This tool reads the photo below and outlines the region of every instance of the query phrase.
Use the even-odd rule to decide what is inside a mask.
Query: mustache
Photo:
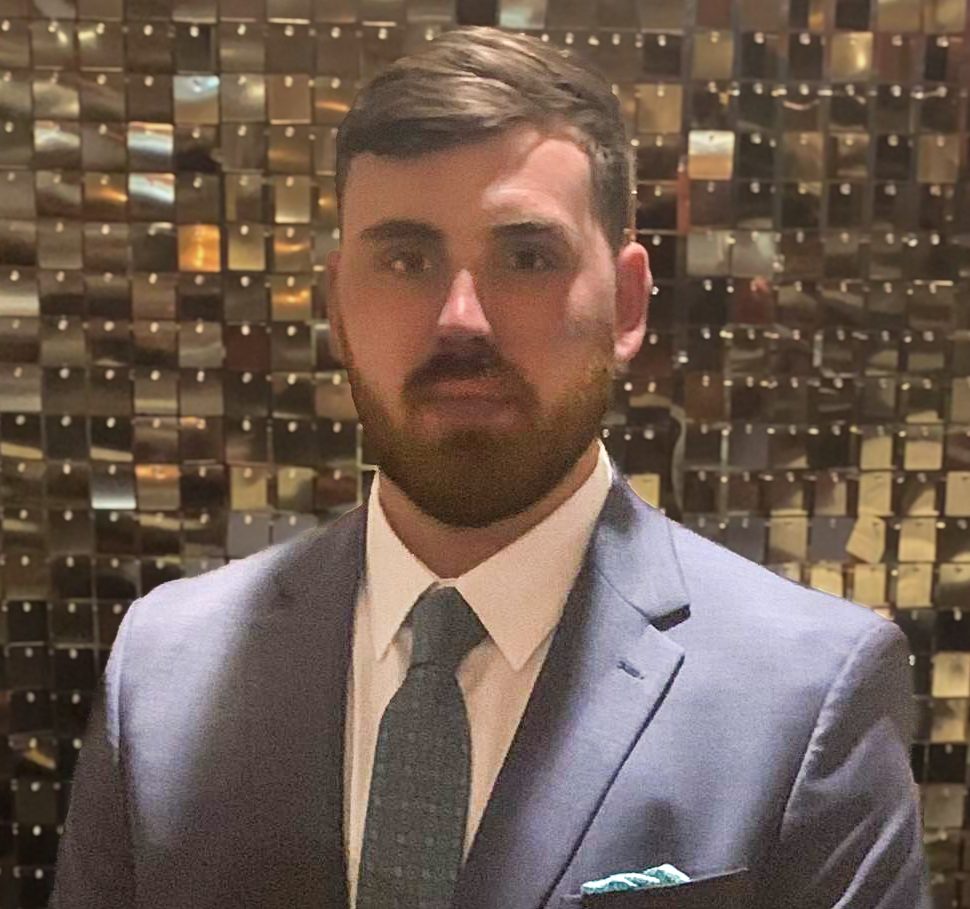
[[[495,356],[487,352],[474,352],[470,354],[445,353],[437,356],[429,362],[414,379],[414,385],[418,387],[429,387],[443,380],[492,379],[501,379],[504,374]]]

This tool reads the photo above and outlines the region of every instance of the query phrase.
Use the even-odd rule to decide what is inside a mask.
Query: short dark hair
[[[352,158],[362,152],[402,159],[455,147],[465,142],[486,139],[520,123],[551,131],[565,129],[590,158],[594,209],[614,254],[622,247],[631,216],[630,151],[618,101],[607,81],[590,66],[573,62],[570,53],[535,38],[488,27],[463,27],[444,32],[418,52],[394,61],[361,90],[337,131],[336,143],[336,195],[339,210]]]

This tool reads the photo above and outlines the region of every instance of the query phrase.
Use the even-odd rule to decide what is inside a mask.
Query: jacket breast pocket
[[[681,884],[628,891],[618,891],[595,894],[570,894],[561,898],[558,909],[746,909],[753,904],[754,890],[752,876],[747,867],[698,878]]]

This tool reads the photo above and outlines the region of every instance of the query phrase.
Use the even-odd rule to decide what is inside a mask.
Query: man
[[[541,42],[488,29],[458,29],[392,66],[361,93],[337,137],[341,242],[328,267],[333,351],[347,367],[364,432],[380,467],[366,504],[325,527],[202,576],[163,584],[132,606],[119,630],[79,759],[51,905],[58,909],[260,907],[534,909],[576,906],[929,909],[927,880],[909,752],[911,683],[906,639],[895,625],[861,607],[792,583],[688,531],[637,499],[598,439],[615,372],[633,359],[643,339],[651,280],[645,248],[625,239],[630,191],[626,138],[610,86]],[[582,895],[582,883],[670,864],[687,882]]]

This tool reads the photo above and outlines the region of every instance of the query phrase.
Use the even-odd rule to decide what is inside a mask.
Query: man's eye
[[[530,248],[511,251],[509,258],[512,267],[518,270],[537,272],[547,271],[556,267],[553,259],[542,250]]]
[[[395,252],[386,257],[385,262],[387,268],[395,274],[406,275],[416,274],[427,271],[430,267],[430,263],[427,257],[417,252]]]

